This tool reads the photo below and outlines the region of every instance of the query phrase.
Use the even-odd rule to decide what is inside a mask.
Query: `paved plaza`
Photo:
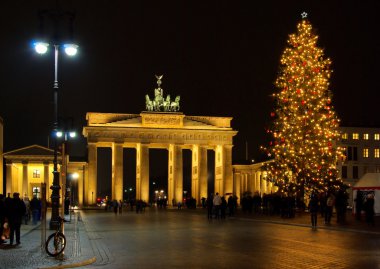
[[[101,210],[93,210],[79,211],[65,227],[65,231],[68,241],[64,257],[60,259],[51,258],[40,248],[41,236],[41,226],[22,225],[21,245],[13,248],[3,244],[0,249],[0,268],[70,268],[74,267],[91,268],[360,268],[380,268],[380,221],[374,226],[368,226],[364,221],[360,222],[348,215],[346,224],[341,225],[334,222],[327,227],[319,218],[318,230],[311,230],[309,222],[309,215],[302,213],[291,219],[283,219],[278,216],[255,215],[239,213],[235,216],[221,220],[208,220],[204,209],[188,210],[164,209],[151,208],[142,213],[124,210],[123,214],[119,215]]]

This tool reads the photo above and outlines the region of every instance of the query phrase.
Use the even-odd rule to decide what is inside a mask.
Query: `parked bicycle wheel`
[[[64,234],[60,232],[56,232],[58,233],[51,234],[48,238],[45,245],[45,249],[48,254],[49,255],[54,257],[59,255],[64,251],[66,244],[66,239]]]

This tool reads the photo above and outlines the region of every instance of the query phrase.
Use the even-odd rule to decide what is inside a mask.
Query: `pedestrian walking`
[[[221,219],[225,219],[226,217],[227,202],[224,197],[223,195],[221,198],[220,212],[221,214]]]
[[[10,203],[9,214],[10,237],[10,245],[13,245],[14,239],[15,234],[16,236],[16,243],[17,245],[21,243],[20,240],[20,229],[22,221],[22,219],[25,214],[26,209],[25,206],[24,202],[19,198],[19,192],[18,194],[17,192],[13,194],[13,198]]]
[[[374,225],[374,195],[371,193],[370,192],[367,196],[366,200],[364,204],[365,213],[366,217],[366,221],[368,224],[369,225]]]
[[[119,204],[117,200],[114,199],[112,204],[115,215],[117,215],[118,211]]]
[[[317,218],[319,209],[319,205],[318,196],[314,193],[313,193],[310,198],[309,206],[309,211],[311,216],[311,220],[312,228],[315,229],[316,229],[317,225]]]
[[[28,225],[28,221],[29,222],[31,217],[30,202],[28,197],[26,197],[28,196],[24,197],[23,201],[25,205],[26,211],[24,218],[24,221],[25,225]]]
[[[123,204],[122,200],[119,200],[119,206],[118,204],[119,208],[119,214],[122,214],[122,210]]]
[[[40,202],[37,198],[35,194],[30,202],[30,208],[32,212],[32,221],[33,225],[36,225],[38,220],[39,220]]]
[[[220,209],[222,202],[221,196],[220,198],[218,191],[217,193],[216,191],[215,197],[213,199],[213,204],[215,211],[215,218],[218,219],[219,219],[220,213]]]

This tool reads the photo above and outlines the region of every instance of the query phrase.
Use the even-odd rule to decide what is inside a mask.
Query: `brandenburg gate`
[[[97,193],[97,147],[109,147],[112,151],[112,199],[123,200],[123,148],[136,148],[136,198],[149,202],[149,148],[168,149],[168,201],[183,201],[183,172],[182,149],[188,149],[192,150],[191,194],[199,204],[201,197],[207,197],[208,174],[207,167],[207,150],[213,150],[215,154],[215,191],[224,194],[233,192],[232,154],[233,137],[238,133],[231,128],[231,117],[187,116],[179,111],[179,95],[171,103],[169,94],[164,100],[160,86],[162,75],[158,79],[158,86],[155,90],[155,97],[151,101],[146,94],[146,111],[136,114],[96,113],[91,112],[86,114],[87,124],[83,129],[83,135],[87,138],[88,146],[88,175],[84,182],[84,204],[93,204]]]

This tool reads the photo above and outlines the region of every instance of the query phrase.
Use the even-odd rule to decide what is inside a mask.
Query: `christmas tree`
[[[303,12],[303,18],[297,27],[297,33],[289,35],[288,44],[283,53],[280,62],[280,71],[275,83],[277,90],[273,95],[275,102],[275,110],[271,113],[272,125],[267,131],[273,138],[268,147],[262,147],[269,157],[274,157],[273,161],[266,164],[264,168],[267,172],[267,178],[272,181],[278,186],[280,191],[301,197],[312,191],[337,191],[343,186],[342,182],[338,175],[337,164],[342,155],[342,149],[336,146],[335,142],[339,136],[338,128],[339,120],[332,105],[332,95],[329,89],[329,81],[331,73],[330,67],[331,63],[330,59],[324,57],[323,50],[317,46],[318,36],[313,33],[312,26]]]

